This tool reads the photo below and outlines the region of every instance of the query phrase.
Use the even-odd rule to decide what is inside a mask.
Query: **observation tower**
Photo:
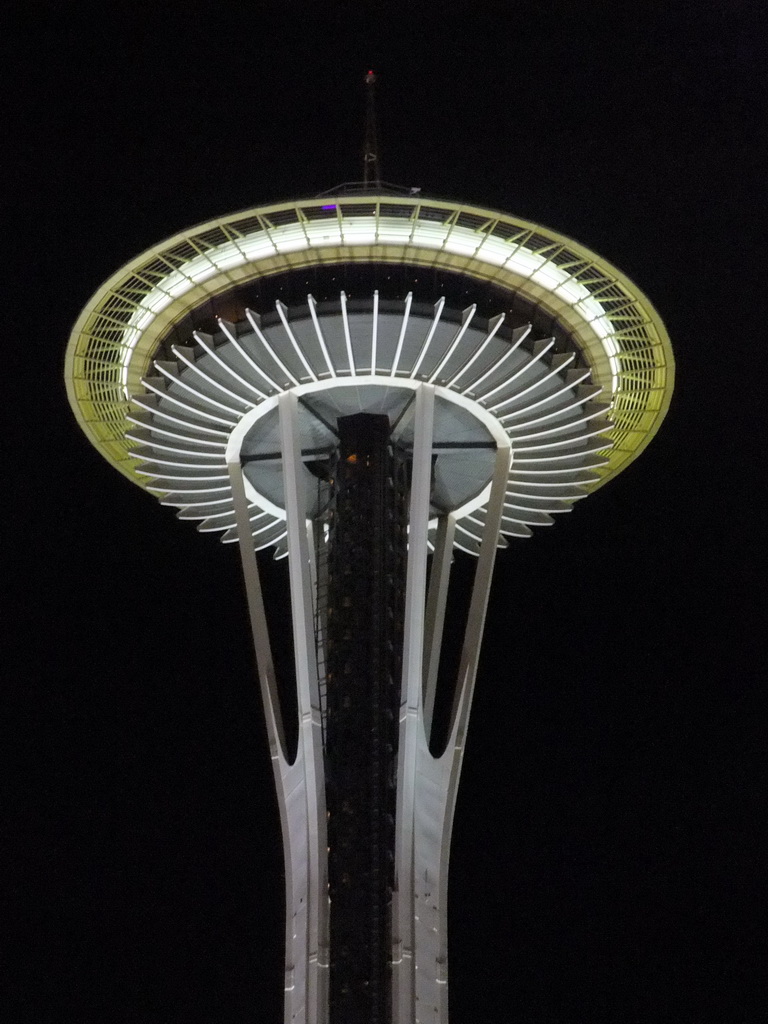
[[[544,227],[492,210],[442,200],[380,183],[370,75],[363,181],[311,198],[257,207],[186,230],[133,259],[96,291],[72,330],[65,371],[69,400],[86,437],[117,470],[205,532],[239,547],[281,818],[286,873],[285,1024],[445,1024],[448,1018],[446,906],[451,828],[496,549],[530,536],[625,468],[649,442],[667,411],[674,378],[668,335],[650,302],[620,271],[581,245]],[[277,679],[256,553],[269,550],[288,564],[296,680]],[[438,673],[451,564],[455,554],[477,558],[460,657]],[[450,714],[445,728],[433,725],[438,679]],[[286,730],[286,686],[294,687],[298,722]]]

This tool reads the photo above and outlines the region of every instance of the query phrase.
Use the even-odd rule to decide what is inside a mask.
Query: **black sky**
[[[285,4],[110,5],[102,10],[38,4],[6,39],[5,240],[6,496],[17,500],[5,535],[10,589],[4,843],[11,855],[8,994],[2,1019],[10,1024],[196,1024],[282,1021],[282,859],[278,821],[235,552],[198,533],[113,471],[82,437],[66,403],[61,371],[69,329],[93,290],[128,259],[180,229],[242,208],[317,192],[360,176],[364,71],[378,71],[383,177],[437,196],[509,211],[578,239],[620,267],[650,296],[666,323],[677,355],[678,386],[669,417],[646,453],[615,482],[499,558],[456,821],[451,877],[451,1023],[594,1024],[750,1024],[767,1019],[757,1000],[755,824],[763,796],[751,765],[757,754],[759,510],[755,466],[764,447],[759,412],[764,345],[764,206],[758,168],[765,122],[764,24],[751,3],[488,3],[454,9],[415,5]],[[264,566],[275,587],[285,567]]]

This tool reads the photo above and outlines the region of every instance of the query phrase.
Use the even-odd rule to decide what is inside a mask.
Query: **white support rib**
[[[195,396],[205,404],[213,406],[230,413],[239,418],[243,415],[243,410],[235,409],[228,405],[224,404],[200,391],[192,386],[186,381],[181,379],[178,373],[169,371],[160,360],[156,360],[154,363],[155,368],[172,384],[179,387]],[[176,364],[172,364],[175,370],[177,369]]]
[[[505,320],[505,314],[498,315],[489,322],[489,331],[486,337],[466,363],[459,369],[452,379],[448,382],[450,387],[455,387],[457,383],[474,364],[482,354],[495,336]]]
[[[142,378],[142,382],[143,386],[163,400],[186,410],[196,416],[201,417],[212,422],[216,422],[222,424],[231,428],[235,426],[237,420],[228,420],[216,415],[200,410],[178,398],[167,393],[165,387],[159,387],[153,384],[151,378]]]
[[[196,422],[176,416],[172,416],[166,411],[156,408],[141,399],[153,396],[145,396],[137,395],[132,398],[132,403],[153,417],[157,417],[169,421],[196,431],[225,438],[229,438],[229,432],[206,427]],[[136,419],[132,422],[138,422]]]
[[[370,374],[376,375],[377,348],[378,328],[379,296],[379,291],[374,289],[373,298],[372,325],[371,344],[371,353]]]
[[[291,328],[286,315],[287,311],[287,307],[283,302],[278,299],[275,304],[276,308],[284,329],[296,353],[310,378],[316,381],[318,378],[302,350]]]
[[[282,389],[251,356],[240,342],[232,325],[220,318],[217,321],[222,331],[227,337],[235,349],[245,361],[250,366],[276,391],[281,391]],[[253,322],[246,309],[246,314],[252,327],[254,326]]]
[[[571,370],[566,372],[566,379],[555,391],[551,392],[534,402],[527,403],[524,409],[519,410],[500,419],[507,420],[523,415],[527,416],[533,410],[543,404],[550,403],[556,399],[573,391],[578,394],[579,387],[591,378],[591,369],[587,368],[580,372]],[[525,419],[527,424],[537,423],[547,418],[568,410],[573,407],[596,399],[604,390],[600,385],[587,385],[587,394],[566,405],[558,407],[544,417],[533,420]],[[568,379],[568,374],[576,373],[573,379]]]
[[[321,715],[313,619],[313,608],[304,487],[304,469],[301,459],[301,442],[298,424],[298,401],[295,393],[287,392],[279,396],[278,403],[285,495],[289,569],[299,721],[299,743],[302,754],[306,796],[308,877],[306,970],[306,1024],[325,1024],[327,1019],[329,916],[327,877],[327,833]]]
[[[474,394],[474,390],[482,383],[496,370],[507,361],[519,347],[530,332],[530,324],[523,328],[516,329],[513,333],[513,337],[506,350],[499,358],[494,361],[480,377],[472,380],[467,388],[463,389],[461,393],[465,395]]]
[[[574,361],[576,353],[562,354],[562,357],[554,357],[557,361],[544,376],[538,379],[522,390],[516,392],[492,408],[497,414],[501,408],[513,404],[532,392],[535,392],[551,379],[559,376],[567,366]],[[512,414],[507,414],[503,417],[499,416],[499,421],[505,421],[507,416]]]
[[[182,454],[188,454],[191,458],[210,459],[222,459],[223,455],[223,451],[215,452],[198,451],[172,445],[167,445],[153,439],[143,439],[134,437],[130,432],[126,432],[126,436],[143,444],[150,446],[154,449],[167,452]]]
[[[555,339],[551,337],[545,341],[535,342],[534,351],[529,361],[514,374],[502,381],[486,392],[479,394],[475,393],[476,399],[485,402],[500,391],[504,390],[514,381],[527,372],[543,359],[544,355],[554,347]],[[532,386],[537,387],[548,377],[536,382]],[[493,411],[499,406],[488,406],[489,411]]]
[[[177,440],[186,441],[193,444],[226,450],[226,441],[214,441],[165,429],[153,423],[148,424],[127,413],[126,420],[136,425],[140,429],[126,431],[125,436],[142,444],[153,444],[151,436],[156,434]],[[142,437],[142,432],[149,436]]]
[[[393,1024],[413,1024],[416,1017],[413,902],[414,880],[414,813],[417,781],[416,766],[419,737],[423,735],[423,727],[419,721],[422,696],[424,657],[424,621],[427,580],[427,562],[432,464],[431,460],[435,394],[433,385],[423,384],[417,389],[414,431],[413,466],[409,515],[409,538],[406,582],[402,681],[399,732],[395,854],[395,889],[393,895]]]
[[[409,292],[406,297],[405,302],[405,309],[392,366],[389,374],[394,377],[396,374],[401,354],[409,319],[410,310],[412,305],[413,293]]]
[[[317,339],[331,377],[337,377],[335,368],[329,354],[324,336],[317,316],[316,307],[316,301],[310,293],[307,297],[311,316],[313,323]]]
[[[206,336],[201,332],[194,332],[193,336],[200,346],[224,371],[241,385],[251,391],[261,400],[267,399],[267,395],[260,390],[250,381],[245,377],[240,374],[229,364],[218,355],[213,344],[209,344]],[[233,346],[238,352],[242,354],[242,350],[235,337]],[[245,358],[250,362],[249,356]],[[228,334],[231,342],[232,337]]]
[[[206,470],[224,468],[224,464],[214,465],[203,463],[196,463],[192,458],[184,461],[172,460],[161,458],[152,453],[148,453],[147,449],[140,449],[128,451],[128,457],[138,460],[144,463],[188,469],[202,469]]]
[[[283,372],[291,383],[295,385],[300,384],[297,379],[284,364],[269,343],[261,329],[258,315],[249,309],[246,309],[246,316],[256,335],[266,351],[276,364]],[[275,384],[277,391],[282,391],[283,387]]]
[[[443,295],[434,306],[435,311],[432,323],[426,336],[416,362],[410,372],[410,376],[415,378],[429,348],[432,339],[439,323],[442,312],[446,301]]]
[[[460,343],[474,316],[477,306],[474,304],[462,311],[462,318],[461,325],[455,335],[444,356],[439,362],[431,375],[428,379],[429,383],[433,383]]]
[[[348,360],[349,371],[352,376],[356,376],[356,371],[351,338],[348,318],[347,303],[347,297],[345,291],[342,290],[340,294],[342,319]]]
[[[197,365],[193,359],[187,356],[184,352],[184,346],[172,345],[171,350],[173,354],[178,360],[186,365],[192,373],[203,379],[207,384],[233,399],[240,402],[250,409],[255,408],[255,403],[249,399],[222,384],[208,373]],[[197,331],[194,336],[196,341],[200,338]]]

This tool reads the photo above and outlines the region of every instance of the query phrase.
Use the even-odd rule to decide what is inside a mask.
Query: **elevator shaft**
[[[392,443],[388,416],[360,414],[338,418],[339,449],[329,521],[328,558],[327,671],[325,759],[328,821],[328,869],[330,904],[330,1024],[389,1024],[391,1020],[391,912],[395,831],[397,751],[407,540],[408,462]]]

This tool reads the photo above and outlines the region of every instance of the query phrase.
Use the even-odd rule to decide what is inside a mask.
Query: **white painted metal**
[[[237,336],[234,325],[220,318],[217,321],[222,331],[227,337],[234,348],[244,360],[248,364],[276,391],[281,390],[280,386],[276,383],[272,377],[265,372],[264,368],[253,359],[247,352],[241,344]],[[253,327],[253,321],[246,310],[246,312],[249,322]]]
[[[254,407],[254,402],[224,385],[212,375],[196,364],[194,357],[194,350],[186,346],[172,345],[171,350],[174,356],[188,367],[192,374],[200,377],[211,387],[234,399],[249,408]],[[200,345],[199,332],[195,332],[195,340]]]
[[[226,374],[238,382],[238,384],[255,394],[259,400],[266,398],[266,394],[259,389],[246,377],[239,373],[227,362],[217,354],[211,336],[199,331],[194,331],[193,336],[196,342],[212,360],[220,366]],[[241,351],[235,336],[234,350]]]
[[[447,912],[448,874],[452,826],[468,721],[478,664],[480,647],[501,520],[504,492],[510,464],[510,450],[508,445],[497,448],[496,466],[477,565],[459,669],[451,730],[445,751],[437,759],[429,753],[422,708],[418,709],[421,725],[417,752],[413,840],[413,884],[411,909],[413,924],[414,947],[412,965],[414,997],[412,1024],[448,1024],[448,967]]]
[[[284,330],[290,341],[293,348],[306,371],[308,376],[313,380],[317,380],[317,376],[315,372],[308,361],[291,328],[286,315],[287,311],[287,307],[278,299],[275,304],[279,316]]]
[[[306,996],[309,937],[309,883],[308,876],[310,831],[306,790],[305,753],[301,744],[293,764],[288,761],[273,661],[262,592],[250,528],[239,456],[228,463],[238,525],[238,539],[261,690],[282,829],[286,886],[285,981],[284,1024],[311,1024]]]
[[[306,529],[295,499],[288,527],[290,532],[289,555],[293,554],[293,567],[289,560],[296,654],[300,736],[295,760],[288,762],[272,655],[239,454],[232,451],[227,463],[233,495],[239,545],[281,819],[286,872],[286,935],[284,1024],[327,1024],[328,911],[326,857],[326,825],[319,709],[312,626]],[[281,423],[293,490],[301,486],[300,461],[290,455],[296,438],[294,396],[287,394]]]
[[[390,373],[392,377],[396,376],[400,357],[406,332],[408,325],[413,296],[413,292],[408,292],[405,301],[405,306],[403,318],[399,335],[396,349]]]
[[[317,305],[314,298],[311,294],[307,296],[310,312],[318,342],[324,357],[328,371],[332,377],[336,377],[336,371],[328,351],[326,342],[317,315]]]
[[[215,399],[191,385],[186,380],[182,380],[178,372],[178,368],[176,364],[165,365],[163,361],[155,360],[154,366],[170,383],[190,393],[200,400],[232,414],[236,417],[242,416],[242,411],[234,408]],[[242,402],[250,406],[251,403]]]
[[[295,385],[299,384],[298,379],[293,375],[268,341],[261,329],[260,316],[253,311],[247,308],[246,316],[250,324],[265,350],[278,367],[281,369],[291,383]],[[282,390],[279,386],[275,385],[278,390]]]
[[[460,343],[470,324],[476,310],[476,304],[474,304],[463,311],[461,324],[446,352],[435,368],[433,372],[428,379],[429,383],[434,383],[438,376],[453,354]]]
[[[348,359],[348,370],[350,374],[355,375],[357,371],[356,370],[352,342],[349,325],[347,306],[347,298],[346,293],[342,290],[340,294],[343,325],[345,341]]]
[[[416,392],[413,461],[409,515],[409,539],[407,565],[398,759],[395,854],[395,886],[392,917],[392,1000],[394,1024],[413,1024],[415,1018],[414,931],[412,896],[414,889],[414,821],[416,794],[417,753],[423,729],[419,716],[422,699],[424,659],[424,622],[427,585],[427,538],[429,525],[434,405],[434,386],[422,383]]]
[[[426,355],[440,320],[445,304],[445,297],[441,297],[434,306],[434,316],[432,322],[423,342],[419,355],[411,370],[411,375],[415,377],[419,372],[422,363]]]
[[[483,342],[474,353],[459,369],[454,375],[450,382],[451,387],[455,387],[457,383],[480,357],[494,338],[505,321],[505,313],[499,314],[489,322],[489,331]],[[513,336],[513,343],[518,339]]]
[[[299,720],[299,746],[302,752],[303,774],[306,808],[308,869],[307,874],[306,974],[300,983],[305,990],[307,1024],[324,1024],[327,1019],[328,972],[328,926],[327,837],[321,713],[315,645],[311,580],[300,441],[297,419],[298,400],[294,392],[285,392],[279,399],[281,446],[283,457],[287,515],[288,553]]]

